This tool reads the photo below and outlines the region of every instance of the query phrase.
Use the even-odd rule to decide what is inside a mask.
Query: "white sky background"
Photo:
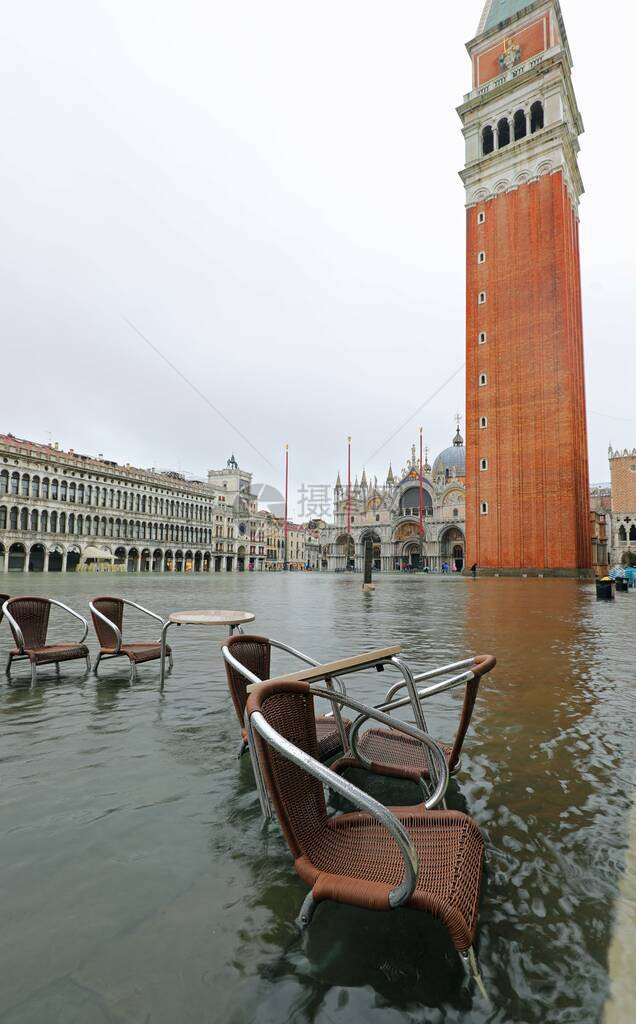
[[[354,435],[354,470],[384,478],[390,458],[397,472],[423,424],[433,456],[451,441],[456,411],[465,409],[463,372],[375,458],[365,461],[464,360],[464,195],[457,173],[463,163],[463,141],[455,109],[470,86],[470,64],[463,44],[476,32],[482,0],[433,3],[422,0],[183,0],[178,4],[152,0],[24,0],[3,7],[0,43],[0,430],[141,466],[173,467],[202,475],[234,453],[256,478],[280,486],[281,478],[159,359],[118,315],[123,314],[178,366],[271,463],[282,466],[284,442],[290,441],[291,495],[304,484],[333,483],[337,470],[345,471],[345,435]],[[562,0],[575,66],[575,86],[585,124],[580,163],[587,190],[581,210],[591,474],[593,481],[608,480],[607,445],[636,445],[633,369],[634,211],[630,41],[636,37],[636,8],[626,0],[612,4],[612,29],[602,30],[591,0]]]

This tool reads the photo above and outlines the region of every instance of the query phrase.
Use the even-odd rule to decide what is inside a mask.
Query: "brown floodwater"
[[[328,1022],[427,1022],[591,1024],[601,1020],[609,986],[608,955],[626,852],[633,785],[636,592],[597,604],[593,587],[569,581],[384,576],[373,594],[361,594],[360,579],[335,575],[273,574],[213,576],[10,576],[11,593],[47,593],[84,612],[92,594],[121,593],[163,614],[188,608],[229,607],[255,611],[255,631],[278,637],[324,660],[397,642],[414,665],[425,668],[473,653],[495,653],[499,664],[480,691],[460,773],[449,789],[448,805],[469,812],[485,835],[486,863],[477,947],[492,1006],[462,989],[462,968],[442,927],[426,916],[405,909],[381,915],[335,904],[321,905],[305,938],[299,939],[293,923],[306,891],[276,825],[263,829],[249,757],[236,761],[238,727],[227,692],[220,653],[221,632],[185,627],[171,632],[176,668],[160,694],[157,664],[143,667],[131,688],[125,663],[106,664],[97,681],[78,665],[43,673],[34,692],[27,685],[28,670],[18,665],[12,687],[0,680],[1,935],[0,940],[0,1023],[14,1024],[132,1024]],[[461,696],[455,694],[439,699],[428,719],[439,739],[451,737]],[[378,701],[391,677],[374,673],[354,678],[349,684],[355,695]],[[411,787],[376,779],[369,788],[387,802],[415,802]],[[10,645],[5,622],[0,625],[0,650]],[[152,636],[142,625],[135,635]]]

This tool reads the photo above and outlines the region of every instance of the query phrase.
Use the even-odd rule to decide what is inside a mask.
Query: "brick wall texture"
[[[557,171],[467,210],[467,342],[466,505],[467,564],[477,563],[484,569],[520,571],[533,570],[574,573],[591,568],[588,460],[585,405],[578,221],[561,173]],[[487,332],[487,343],[479,345],[479,333]],[[488,502],[488,515],[481,515],[482,501]],[[486,293],[486,303],[478,304],[479,292]],[[487,219],[480,225],[477,217],[483,210]],[[487,385],[480,386],[480,375],[487,374]],[[487,428],[479,428],[482,416],[487,417]],[[489,461],[485,473],[480,467],[483,458]],[[478,263],[478,253],[485,252],[485,262]]]
[[[636,510],[636,449],[632,455],[618,457],[610,459],[612,494],[612,510],[617,513],[635,514]]]

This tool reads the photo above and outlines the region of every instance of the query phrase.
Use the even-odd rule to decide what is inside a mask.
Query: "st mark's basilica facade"
[[[349,505],[347,483],[343,485],[339,474],[334,491],[334,523],[323,525],[320,534],[322,556],[320,568],[331,571],[362,570],[366,545],[372,542],[374,571],[389,572],[404,569],[425,569],[439,573],[447,566],[449,572],[462,572],[465,561],[465,448],[459,427],[451,445],[438,455],[431,467],[425,459],[423,469],[422,507],[423,534],[420,530],[420,461],[414,445],[405,466],[396,477],[390,466],[385,483],[367,479],[366,472],[352,484],[350,507],[350,533],[348,533]]]

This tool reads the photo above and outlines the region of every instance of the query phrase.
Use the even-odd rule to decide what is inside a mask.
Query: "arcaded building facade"
[[[89,564],[116,565],[137,572],[223,572],[265,568],[265,521],[251,492],[251,474],[241,470],[233,456],[223,470],[211,470],[207,482],[186,480],[180,474],[139,469],[6,435],[0,435],[0,572],[73,571]]]
[[[466,541],[468,562],[477,562],[483,571],[587,576],[592,572],[579,249],[579,201],[584,189],[578,167],[579,137],[584,129],[571,81],[572,58],[558,0],[487,0],[476,37],[468,45],[473,75],[472,88],[459,110],[466,147],[466,165],[461,175],[466,189],[467,269]]]

